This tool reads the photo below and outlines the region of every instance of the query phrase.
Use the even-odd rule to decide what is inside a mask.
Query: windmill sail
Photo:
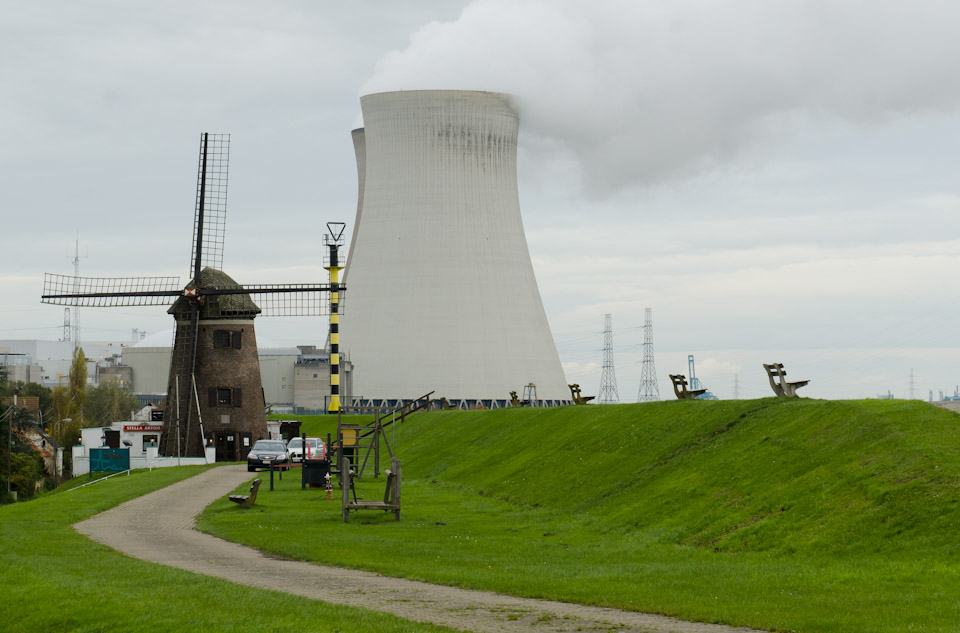
[[[202,133],[200,145],[192,252],[190,261],[189,276],[194,277],[203,269],[209,267],[222,271],[226,215],[230,138],[229,134]]]
[[[87,307],[149,306],[171,304],[182,292],[178,277],[82,277],[45,273],[41,302],[50,304]]]

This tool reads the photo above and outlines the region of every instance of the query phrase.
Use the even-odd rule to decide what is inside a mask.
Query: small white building
[[[158,448],[162,425],[158,423],[148,423],[140,421],[119,421],[107,427],[95,427],[81,429],[80,444],[73,447],[73,476],[78,476],[90,473],[90,450],[97,448],[107,448],[126,449],[130,453],[130,468],[153,468],[194,464],[198,465],[215,463],[215,446],[206,447],[206,457],[158,457]]]

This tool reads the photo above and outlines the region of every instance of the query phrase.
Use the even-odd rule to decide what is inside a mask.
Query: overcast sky
[[[644,1],[505,0],[384,2],[58,2],[4,3],[0,29],[0,201],[4,252],[0,338],[60,338],[64,308],[39,303],[44,271],[71,275],[73,243],[79,239],[82,276],[187,275],[200,132],[232,134],[225,270],[241,283],[323,281],[321,241],[326,221],[354,221],[357,175],[349,131],[360,124],[359,95],[397,89],[477,89],[511,93],[520,112],[520,195],[531,256],[568,380],[595,394],[599,383],[604,313],[613,314],[616,371],[621,402],[635,401],[640,377],[643,308],[652,307],[661,397],[672,398],[667,373],[686,373],[687,354],[696,354],[698,376],[718,397],[733,398],[736,374],[741,398],[771,395],[760,363],[783,362],[791,378],[812,380],[802,395],[826,398],[908,396],[911,368],[917,397],[953,391],[960,379],[954,335],[960,307],[956,279],[960,247],[960,3],[927,1]],[[127,339],[134,327],[152,332],[173,326],[163,307],[81,310],[83,340]],[[280,345],[323,344],[327,328],[323,318],[265,318],[257,322],[258,338]]]

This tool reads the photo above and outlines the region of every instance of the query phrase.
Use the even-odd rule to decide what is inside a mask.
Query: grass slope
[[[129,558],[90,540],[74,531],[70,525],[117,504],[200,472],[200,467],[180,467],[135,472],[77,490],[58,491],[33,501],[0,507],[0,630],[9,633],[42,631],[85,632],[227,632],[255,630],[297,633],[308,631],[416,632],[449,630],[413,623],[379,613],[329,605],[283,594],[240,586],[228,582]],[[84,477],[71,481],[73,487],[87,481]]]
[[[337,425],[337,415],[311,415],[289,414],[272,414],[268,416],[268,420],[295,420],[301,422],[301,434],[305,434],[309,437],[319,437],[325,440],[330,433],[332,441],[336,441]],[[348,416],[349,423],[363,423],[372,422],[374,416]]]
[[[957,631],[960,614],[960,416],[919,402],[770,400],[668,402],[647,404],[418,414],[396,431],[394,441],[404,462],[404,521],[396,524],[380,513],[360,513],[351,525],[339,523],[339,506],[316,491],[301,492],[296,478],[287,478],[274,492],[261,495],[255,513],[241,514],[218,502],[204,514],[203,530],[293,557],[502,592],[665,613],[685,618],[795,631]],[[382,494],[382,482],[363,481],[359,490],[367,499]]]

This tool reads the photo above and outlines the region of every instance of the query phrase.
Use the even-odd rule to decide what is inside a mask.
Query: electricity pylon
[[[614,404],[619,403],[619,400],[614,368],[613,353],[612,330],[612,318],[611,314],[606,314],[605,318],[603,360],[600,387],[597,399],[597,403],[602,404]]]
[[[652,323],[652,308],[645,308],[643,355],[640,384],[637,398],[637,402],[651,402],[660,400],[654,358]]]

